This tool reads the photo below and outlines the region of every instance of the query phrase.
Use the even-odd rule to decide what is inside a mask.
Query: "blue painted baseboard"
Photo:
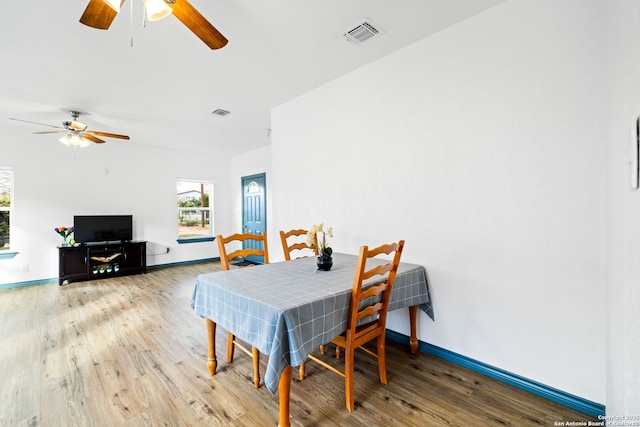
[[[5,289],[16,288],[37,285],[52,283],[57,282],[59,278],[50,278],[46,279],[43,279],[11,283],[4,284],[0,284],[0,290]],[[212,258],[202,259],[163,264],[148,266],[146,270],[152,270],[177,266],[201,263],[219,261],[219,257]]]
[[[605,406],[589,400],[571,394],[503,370],[434,345],[419,341],[419,350],[426,353],[436,356],[460,366],[470,369],[474,371],[547,399],[596,418],[600,415],[605,415]],[[400,343],[409,344],[409,337],[394,331],[387,330],[387,338]]]
[[[194,260],[171,263],[159,264],[147,267],[148,270],[152,270],[171,267],[202,263],[218,261],[221,259],[218,257],[213,257],[215,258],[210,258]]]
[[[56,282],[59,280],[56,278],[52,278],[48,279],[44,279],[28,281],[9,283],[0,285],[0,290],[5,289],[24,287],[29,286],[45,284],[50,283]]]

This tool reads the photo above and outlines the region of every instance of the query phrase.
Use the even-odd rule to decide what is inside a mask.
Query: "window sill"
[[[0,251],[0,260],[5,259],[11,259],[15,257],[19,252],[9,251],[11,252],[6,252]]]
[[[180,244],[198,243],[203,242],[211,242],[215,240],[215,238],[213,237],[204,237],[200,238],[196,238],[182,239],[177,239],[177,243]]]

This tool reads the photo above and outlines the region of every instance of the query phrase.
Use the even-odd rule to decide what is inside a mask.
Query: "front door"
[[[242,216],[243,232],[259,235],[263,234],[266,230],[266,175],[264,173],[241,178],[242,184]],[[246,242],[244,247],[253,247],[250,245],[261,245],[254,248],[261,250],[262,242]],[[248,261],[262,263],[263,257],[249,257]]]

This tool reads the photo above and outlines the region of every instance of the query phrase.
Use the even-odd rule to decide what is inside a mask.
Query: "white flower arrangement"
[[[327,236],[329,237],[333,237],[333,232],[332,227],[328,227],[326,231],[324,228],[324,222],[317,225],[313,225],[307,234],[307,246],[311,248],[315,247],[317,241],[318,251],[318,255],[324,259],[331,258],[332,252],[332,248],[327,245],[326,240]],[[318,234],[322,234],[320,238],[318,238]]]

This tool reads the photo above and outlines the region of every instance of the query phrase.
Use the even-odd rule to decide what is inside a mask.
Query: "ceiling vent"
[[[354,27],[345,32],[343,35],[346,39],[356,44],[360,44],[382,33],[380,29],[375,27],[369,20],[365,20],[365,21]]]
[[[217,109],[212,112],[213,115],[221,116],[225,116],[229,114],[230,114],[230,112],[226,110],[221,109]]]

